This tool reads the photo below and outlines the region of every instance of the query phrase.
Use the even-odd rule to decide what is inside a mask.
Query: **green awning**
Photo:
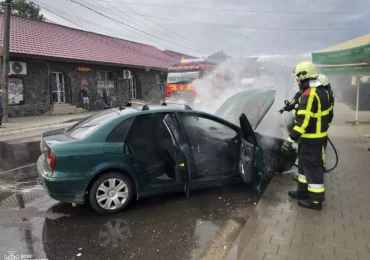
[[[350,74],[357,75],[361,74],[370,75],[370,65],[353,65],[355,66],[349,65],[344,65],[342,66],[327,66],[319,67],[318,65],[318,69],[319,73],[326,74]]]
[[[339,44],[317,52],[312,54],[312,62],[316,64],[339,64],[370,63],[370,34],[364,36]]]

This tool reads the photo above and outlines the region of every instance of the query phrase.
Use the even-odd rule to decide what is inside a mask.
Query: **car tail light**
[[[47,159],[50,170],[53,171],[55,167],[56,159],[55,155],[52,152],[50,148],[48,150],[48,156],[47,156],[48,158]]]
[[[172,90],[170,85],[168,84],[167,83],[165,88],[166,96],[167,97],[171,97],[172,95]]]

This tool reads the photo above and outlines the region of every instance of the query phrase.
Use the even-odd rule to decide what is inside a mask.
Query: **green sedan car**
[[[43,184],[51,197],[59,201],[80,204],[88,203],[100,214],[110,214],[123,210],[132,200],[161,193],[184,192],[188,197],[191,190],[214,186],[228,185],[241,181],[259,189],[264,179],[270,178],[273,173],[290,170],[298,157],[294,149],[289,157],[280,155],[280,148],[284,140],[279,138],[262,135],[254,131],[274,101],[274,93],[270,91],[246,91],[224,103],[214,115],[199,111],[192,110],[189,106],[164,104],[155,106],[128,104],[124,107],[106,110],[87,118],[68,129],[53,130],[43,133],[40,145],[41,153],[37,163],[37,169]],[[252,107],[245,109],[248,99]],[[253,100],[260,100],[257,105]]]

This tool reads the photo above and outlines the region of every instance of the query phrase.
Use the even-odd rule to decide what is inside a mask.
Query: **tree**
[[[25,1],[27,0],[13,0],[12,3],[12,14],[15,14],[24,17],[28,18],[42,21],[46,19],[45,18],[42,14],[40,14],[41,9],[40,6],[31,1],[27,2]],[[0,9],[3,13],[4,10],[4,1],[0,1]]]

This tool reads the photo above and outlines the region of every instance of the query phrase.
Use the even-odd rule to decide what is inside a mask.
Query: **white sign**
[[[245,85],[249,85],[253,83],[255,80],[255,78],[245,78],[241,79],[241,84]]]

